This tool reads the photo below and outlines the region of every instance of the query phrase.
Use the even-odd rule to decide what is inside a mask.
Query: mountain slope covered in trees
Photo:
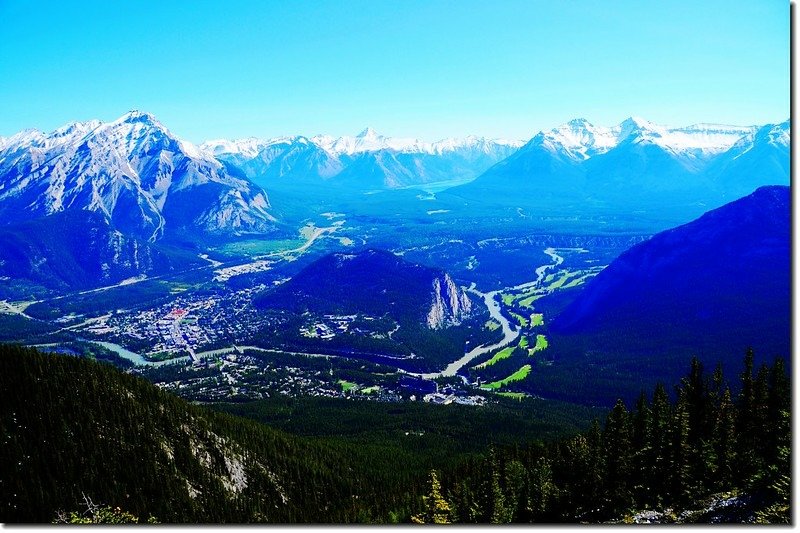
[[[733,495],[746,505],[736,513],[716,515],[719,520],[787,521],[789,514],[790,385],[781,360],[754,370],[752,353],[747,354],[737,396],[732,394],[720,369],[708,378],[697,360],[675,391],[676,401],[660,385],[650,398],[643,395],[632,412],[619,401],[602,427],[596,423],[585,433],[546,442],[527,436],[480,453],[434,460],[431,492],[425,496],[424,473],[418,467],[435,454],[419,448],[413,466],[397,460],[413,452],[414,446],[385,447],[370,439],[311,439],[289,435],[252,421],[197,407],[107,365],[72,357],[40,354],[35,350],[6,345],[0,347],[0,385],[4,395],[0,404],[0,519],[4,522],[51,522],[63,511],[78,510],[86,498],[144,519],[151,517],[163,523],[224,522],[380,522],[395,521],[520,522],[595,522],[618,518],[640,507],[662,509],[678,505],[696,505],[715,493]],[[453,406],[425,406],[442,416],[456,416]],[[338,416],[347,421],[347,406]],[[260,419],[263,409],[250,413]]]
[[[83,500],[83,495],[142,517],[153,516],[161,522],[341,522],[389,520],[387,508],[403,508],[399,501],[407,496],[376,475],[368,475],[357,459],[330,446],[306,441],[253,422],[193,406],[139,378],[126,375],[111,366],[72,357],[40,354],[34,350],[5,345],[0,347],[0,389],[4,395],[0,407],[0,506],[0,522],[51,522],[59,510],[75,510]]]
[[[658,234],[624,253],[587,284],[574,301],[555,318],[550,326],[560,364],[583,369],[593,367],[595,374],[618,380],[624,371],[631,379],[623,378],[648,389],[657,379],[670,384],[678,379],[682,370],[693,355],[709,366],[721,361],[729,374],[737,369],[738,361],[730,356],[752,346],[763,361],[779,355],[788,361],[790,350],[790,192],[788,186],[761,187],[750,195],[707,213],[693,222]]]
[[[423,514],[413,517],[420,522],[502,523],[515,522],[583,523],[644,520],[648,514],[663,522],[738,522],[789,523],[790,515],[791,430],[790,425],[790,382],[781,359],[754,370],[752,351],[748,351],[740,378],[738,395],[733,395],[719,367],[709,377],[698,360],[693,360],[690,372],[675,388],[673,402],[664,386],[658,385],[650,398],[643,393],[632,411],[620,400],[608,415],[603,428],[597,422],[586,432],[554,443],[492,449],[480,459],[466,462],[439,477],[433,475]],[[693,509],[678,515],[677,509]],[[651,513],[636,513],[647,508]]]

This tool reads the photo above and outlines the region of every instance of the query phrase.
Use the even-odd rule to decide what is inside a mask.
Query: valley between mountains
[[[512,463],[545,479],[550,469],[601,432],[591,420],[609,415],[605,433],[650,409],[649,394],[678,419],[693,384],[702,389],[691,400],[725,407],[749,385],[734,382],[746,353],[750,373],[760,378],[773,441],[762,445],[758,461],[777,460],[781,398],[767,401],[768,389],[782,395],[784,367],[790,365],[790,124],[661,126],[633,116],[607,128],[579,118],[524,140],[468,138],[432,142],[386,137],[369,128],[352,137],[294,135],[272,139],[211,140],[197,146],[179,138],[148,112],[132,111],[111,122],[75,122],[49,133],[27,130],[0,140],[0,341],[61,355],[105,362],[155,385],[157,392],[128,376],[95,372],[81,397],[90,398],[94,387],[112,399],[128,389],[149,406],[138,411],[165,439],[142,442],[151,452],[164,446],[170,490],[182,493],[176,508],[129,499],[138,512],[156,506],[164,519],[282,520],[406,521],[421,516],[419,495],[435,485],[428,472],[445,468],[450,500],[473,498],[452,472],[461,467],[470,483],[491,470],[513,479]],[[561,438],[578,434],[569,451],[497,452],[482,466],[458,462],[491,446]],[[403,494],[349,507],[343,494],[368,498],[364,483],[378,470],[388,486],[404,486]],[[79,367],[17,348],[3,348],[30,359],[34,374],[46,367],[73,380]],[[569,515],[569,520],[610,520],[631,506],[617,492],[605,507]],[[314,461],[246,464],[246,457],[297,446]],[[717,422],[692,418],[691,446],[701,450],[699,431],[721,443]],[[174,397],[274,426],[275,434],[224,415],[172,402]],[[408,461],[408,471],[393,474],[378,456],[389,450]],[[342,493],[323,498],[297,481],[307,475]],[[507,517],[552,516],[523,505]],[[713,385],[698,385],[703,369],[719,368]],[[20,451],[34,437],[8,429]],[[256,484],[269,493],[275,509],[261,505]],[[42,519],[40,515],[4,508],[13,518]],[[680,479],[665,490],[664,502],[689,481]],[[212,460],[177,451],[187,442]],[[306,516],[301,509],[321,502],[329,506]],[[193,429],[187,432],[169,429],[175,419]],[[123,493],[107,484],[94,485],[120,498]],[[504,482],[507,501],[521,497]],[[125,465],[114,459],[113,470],[128,475]],[[129,416],[112,409],[115,423]],[[80,424],[95,428],[92,413]],[[120,385],[106,391],[103,378]]]

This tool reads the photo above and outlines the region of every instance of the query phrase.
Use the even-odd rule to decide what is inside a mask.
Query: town
[[[444,405],[454,403],[464,405],[480,406],[486,404],[486,396],[465,390],[450,384],[440,386],[436,381],[420,379],[381,365],[335,357],[301,355],[263,349],[237,347],[228,351],[209,356],[195,362],[184,360],[161,366],[136,367],[133,372],[146,378],[159,386],[191,401],[206,402],[259,400],[277,396],[308,396],[358,399],[388,402],[421,401]]]

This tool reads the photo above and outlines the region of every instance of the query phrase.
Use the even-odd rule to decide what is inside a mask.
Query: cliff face
[[[450,325],[455,325],[459,323],[463,317],[469,314],[471,310],[471,302],[463,290],[459,289],[448,273],[433,280],[433,302],[427,316],[427,324],[430,329],[438,329]]]

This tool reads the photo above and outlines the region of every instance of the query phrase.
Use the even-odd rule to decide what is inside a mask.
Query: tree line
[[[517,522],[599,522],[627,516],[635,510],[690,507],[713,494],[746,494],[756,521],[789,522],[790,422],[790,381],[782,358],[754,370],[752,350],[747,350],[737,395],[733,395],[720,367],[708,376],[699,360],[693,358],[689,374],[676,386],[672,398],[663,385],[658,385],[650,396],[642,394],[631,411],[620,399],[601,426],[597,419],[586,432],[556,442],[490,449],[484,456],[467,460],[453,470],[431,473],[428,492],[422,499],[424,511],[413,518],[419,522],[498,523]]]

